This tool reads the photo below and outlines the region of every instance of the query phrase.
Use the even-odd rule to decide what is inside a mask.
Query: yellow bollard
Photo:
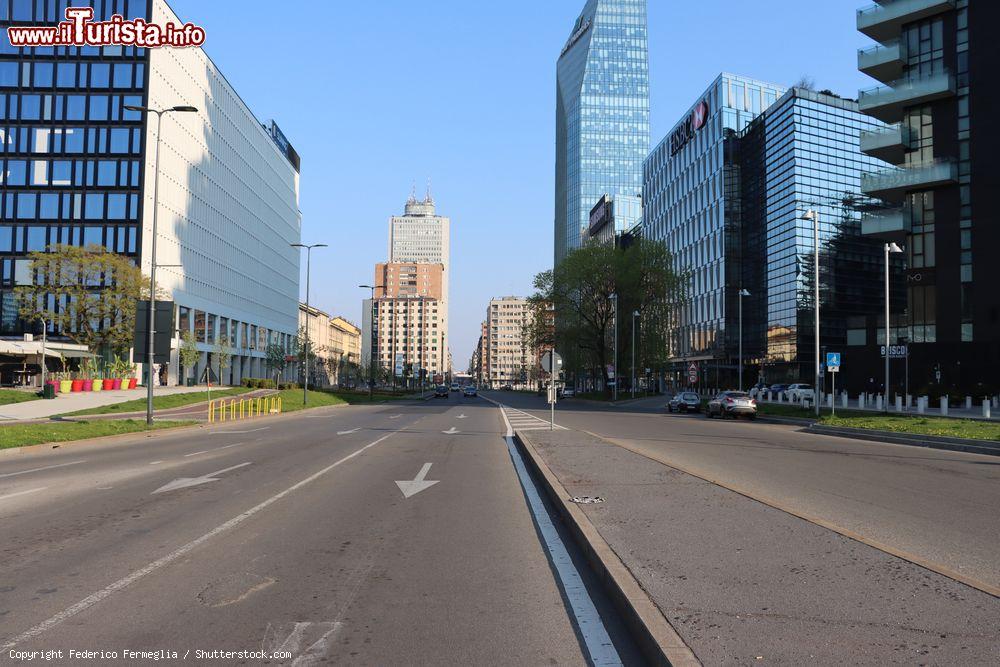
[[[211,401],[209,402],[208,411],[208,419],[209,423],[213,423],[214,421],[213,402]]]

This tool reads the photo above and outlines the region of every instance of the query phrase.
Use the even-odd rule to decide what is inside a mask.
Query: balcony
[[[901,123],[897,123],[877,130],[861,132],[860,137],[860,149],[862,153],[889,163],[898,165],[902,163],[906,152],[912,145],[914,133],[910,127]]]
[[[907,50],[905,45],[897,39],[889,44],[876,46],[858,51],[858,70],[883,83],[889,83],[902,77],[905,63],[907,58]]]
[[[901,237],[910,230],[909,217],[903,208],[892,209],[862,214],[861,227],[861,235],[886,238]]]
[[[955,8],[955,0],[878,0],[878,4],[857,10],[857,30],[877,41],[884,43],[889,40],[899,37],[904,24],[914,22]]]
[[[951,160],[938,160],[933,162],[897,169],[884,170],[880,172],[862,175],[861,184],[862,192],[870,196],[890,201],[900,201],[908,192],[924,190],[957,183],[958,179],[958,164]]]
[[[940,73],[894,81],[889,85],[861,91],[859,95],[859,111],[888,123],[900,121],[906,108],[928,103],[956,95],[956,82],[954,76],[948,72]]]

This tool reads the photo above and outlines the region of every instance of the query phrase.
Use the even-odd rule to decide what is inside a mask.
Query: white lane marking
[[[340,436],[348,435],[356,433],[360,431],[362,429],[358,428],[355,428],[355,429],[344,431],[337,432],[337,435]]]
[[[40,635],[113,595],[153,572],[158,570],[189,553],[207,541],[241,524],[273,504],[323,476],[342,464],[360,455],[369,449],[376,446],[400,431],[394,431],[366,445],[266,500],[170,553],[100,590],[6,642],[0,650],[7,650],[17,645]]]
[[[593,665],[622,665],[622,662],[580,574],[572,560],[542,500],[538,489],[531,477],[513,439],[513,428],[502,405],[501,410],[507,429],[505,437],[509,452],[533,516],[537,525],[568,601],[578,629],[583,638]]]
[[[244,463],[229,467],[200,477],[192,478],[178,478],[154,491],[151,495],[153,495],[200,485],[220,480],[216,476],[247,466],[251,465],[251,462],[244,462]]]
[[[32,489],[1,496],[0,497],[0,501],[16,497],[38,492],[46,490],[49,487],[42,487],[40,488]]]
[[[162,459],[157,461],[154,461],[149,463],[149,465],[157,465],[163,463]]]
[[[184,455],[185,458],[203,454],[227,449],[246,444],[247,443],[234,443],[232,444],[208,450],[204,450]]]
[[[433,463],[425,463],[413,481],[395,481],[406,500],[407,499],[435,485],[439,481],[424,481]]]
[[[396,414],[398,415],[393,415],[388,418],[395,420],[404,416],[401,414]]]
[[[12,473],[0,474],[0,479],[12,477],[31,473],[54,469],[77,465],[86,462],[86,460],[82,460],[73,462],[48,466],[27,470]]]
[[[461,432],[454,427],[450,427],[452,428],[447,431],[442,431],[443,434],[451,435],[455,435]]]

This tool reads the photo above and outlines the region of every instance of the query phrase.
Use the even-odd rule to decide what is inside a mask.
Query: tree
[[[628,335],[631,313],[639,311],[641,321],[649,323],[643,329],[643,347],[650,350],[644,359],[637,351],[637,365],[666,351],[662,335],[669,318],[671,303],[683,295],[686,277],[674,271],[672,256],[662,243],[640,238],[625,248],[602,244],[589,244],[571,252],[554,270],[539,273],[534,280],[535,294],[530,298],[537,312],[550,302],[554,311],[555,323],[553,341],[566,360],[566,368],[591,368],[607,382],[607,369],[614,357],[614,333],[615,303],[611,297],[617,295],[619,333],[618,362],[628,359],[631,341]],[[545,328],[543,318],[530,334],[536,341],[544,341]]]
[[[192,331],[185,331],[182,336],[182,341],[179,350],[179,359],[182,366],[186,369],[191,370],[195,369],[200,358],[200,353],[195,336]]]
[[[232,356],[229,344],[228,337],[224,335],[219,335],[214,351],[217,363],[219,383],[223,385],[223,374],[225,370],[229,368]]]
[[[275,388],[278,387],[280,374],[283,372],[287,364],[285,351],[282,346],[276,343],[271,343],[265,348],[266,363],[270,373],[274,373],[275,377]]]
[[[32,285],[17,287],[21,318],[30,319],[43,314],[58,331],[93,351],[103,348],[120,353],[131,347],[133,342],[137,300],[149,297],[149,281],[129,258],[109,251],[102,246],[92,245],[85,247],[54,245],[47,250],[29,254]]]

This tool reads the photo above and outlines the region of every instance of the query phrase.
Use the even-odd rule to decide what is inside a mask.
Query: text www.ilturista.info
[[[172,23],[158,24],[148,22],[141,18],[127,20],[120,15],[114,15],[107,21],[93,21],[94,10],[90,7],[68,7],[65,11],[66,20],[54,26],[14,26],[6,28],[10,42],[15,47],[80,46],[132,46],[146,48],[169,47],[176,48],[199,47],[204,44],[206,36],[205,29],[191,23],[179,24]]]

